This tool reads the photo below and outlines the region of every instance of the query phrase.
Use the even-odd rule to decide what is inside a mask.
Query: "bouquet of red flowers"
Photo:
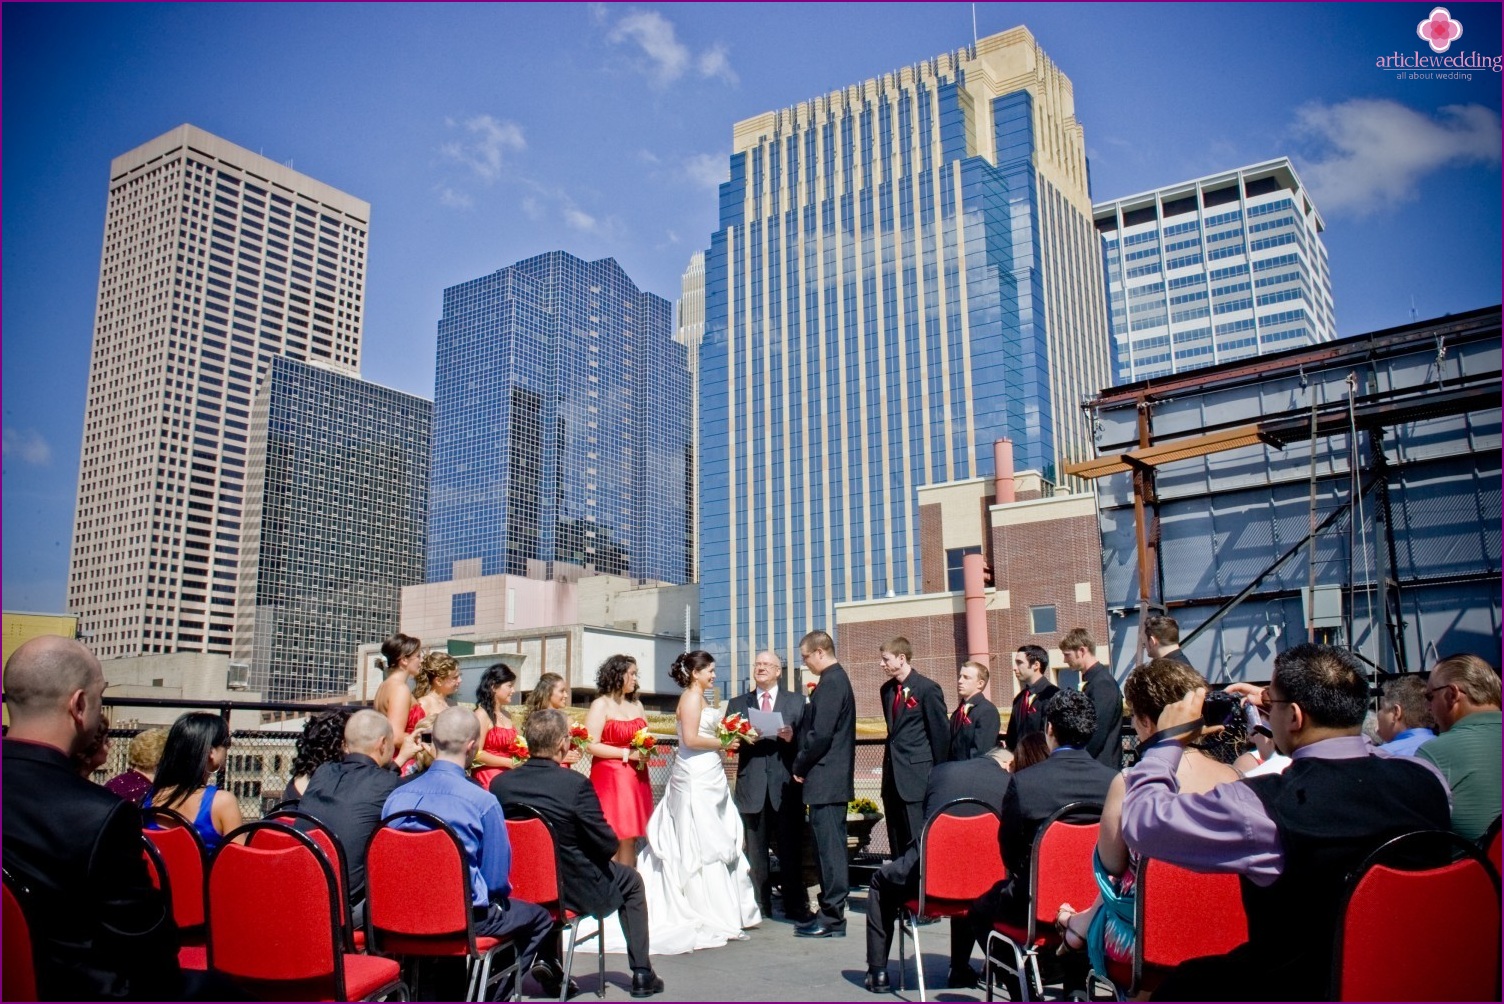
[[[524,737],[518,733],[503,751],[503,755],[519,762],[527,760],[530,756],[530,750]]]
[[[629,742],[629,748],[640,751],[643,755],[641,760],[636,763],[637,769],[646,771],[648,764],[648,760],[656,749],[656,738],[644,727],[634,734]]]
[[[571,725],[569,734],[571,743],[575,748],[583,751],[585,747],[595,741],[586,728],[580,725]]]
[[[720,720],[717,725],[717,736],[723,748],[729,747],[732,743],[739,740],[752,741],[757,738],[757,734],[746,717],[738,713],[730,715]]]

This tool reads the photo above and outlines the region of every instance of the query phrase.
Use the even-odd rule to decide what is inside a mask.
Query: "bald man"
[[[78,767],[108,727],[101,708],[105,683],[98,659],[79,642],[57,637],[39,637],[20,646],[5,665],[4,686],[12,724],[3,742],[3,856],[5,869],[29,891],[24,904],[36,957],[39,996],[45,1000],[180,999],[186,994],[177,958],[179,937],[167,903],[150,882],[142,854],[141,817],[137,807],[79,775]]]

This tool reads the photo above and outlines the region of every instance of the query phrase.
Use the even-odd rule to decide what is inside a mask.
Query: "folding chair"
[[[209,967],[237,983],[253,1000],[366,1000],[408,995],[397,960],[345,952],[340,936],[340,906],[333,868],[311,838],[280,822],[256,821],[231,830],[212,860],[208,888]],[[262,831],[276,831],[280,847],[269,847]]]
[[[597,943],[599,985],[596,994],[604,998],[606,991],[605,958],[602,918],[596,917],[597,931],[580,938],[578,922],[580,915],[562,905],[561,870],[558,863],[557,846],[551,826],[543,816],[529,805],[507,805],[505,809],[512,852],[511,882],[515,896],[543,907],[549,912],[556,926],[569,936],[564,960],[560,1000],[567,999],[573,959],[578,944],[594,939]]]
[[[200,834],[186,818],[172,810],[153,808],[143,810],[143,837],[160,852],[165,878],[160,887],[169,895],[174,918],[184,945],[201,946],[205,943],[207,853]]]
[[[0,918],[3,923],[3,987],[5,1000],[17,1001],[38,1001],[35,958],[27,919],[21,904],[30,894],[7,870],[3,875],[3,913]]]
[[[170,909],[173,902],[172,886],[165,859],[161,851],[153,841],[145,836],[143,831],[142,841],[143,857],[146,863],[149,876],[154,887],[161,891]],[[181,969],[202,971],[207,969],[207,946],[202,943],[180,944],[178,959]]]
[[[998,811],[978,798],[961,798],[947,803],[925,823],[919,842],[918,896],[901,904],[898,917],[899,990],[905,989],[905,934],[913,936],[920,1001],[927,1000],[919,933],[920,923],[966,915],[973,902],[1006,875],[998,839]],[[960,806],[971,810],[964,813],[956,811]]]
[[[467,977],[467,1001],[493,1000],[492,991],[512,976],[513,984],[509,999],[516,999],[521,984],[520,950],[514,939],[475,935],[471,885],[465,850],[454,830],[440,818],[425,811],[407,810],[386,816],[371,837],[367,847],[366,945],[368,949],[413,960],[421,958],[463,958]],[[511,964],[492,972],[497,955],[510,952]],[[425,827],[421,830],[398,829],[392,824],[408,819]]]
[[[352,921],[348,890],[348,867],[345,851],[340,840],[331,829],[311,814],[289,807],[284,803],[263,819],[282,822],[308,835],[319,848],[334,869],[337,889],[342,907],[342,924],[347,950],[363,951],[365,943],[364,932],[355,930]],[[258,831],[253,839],[266,842],[267,847],[285,846],[285,837],[273,830]]]
[[[1394,838],[1380,847],[1350,874],[1339,918],[1334,956],[1332,1001],[1471,1001],[1500,999],[1500,892],[1498,876],[1476,845],[1448,831],[1417,831]],[[1404,960],[1396,965],[1393,918],[1404,918]],[[1431,867],[1413,867],[1424,860],[1449,862]]]
[[[1079,802],[1065,805],[1045,820],[1037,831],[1031,853],[1030,887],[1026,928],[999,921],[988,935],[985,954],[985,979],[987,999],[993,1000],[996,969],[1014,975],[1024,1001],[1029,1001],[1031,969],[1034,995],[1043,1000],[1043,987],[1038,958],[1041,949],[1058,945],[1059,936],[1054,923],[1062,903],[1091,903],[1097,894],[1092,865],[1100,824],[1101,805]]]

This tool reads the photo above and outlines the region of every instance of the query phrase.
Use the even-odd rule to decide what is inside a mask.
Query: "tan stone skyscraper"
[[[80,630],[101,658],[179,651],[231,652],[252,399],[274,356],[318,361],[354,376],[359,372],[369,204],[187,124],[112,160],[68,588],[70,609],[80,615]]]

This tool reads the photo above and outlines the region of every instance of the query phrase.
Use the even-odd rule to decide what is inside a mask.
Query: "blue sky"
[[[430,397],[442,288],[556,247],[589,259],[613,255],[642,288],[675,299],[684,265],[713,229],[733,123],[953,49],[972,40],[972,4],[366,5],[4,4],[3,15],[3,602],[6,609],[63,610],[109,159],[188,121],[372,203],[363,376]],[[1024,23],[1074,83],[1077,115],[1084,126],[1096,200],[1108,199],[1281,155],[1292,156],[1326,219],[1339,334],[1355,334],[1408,321],[1412,305],[1421,319],[1500,301],[1500,73],[1473,69],[1471,80],[1412,80],[1375,67],[1380,57],[1426,49],[1414,30],[1433,4],[976,4],[976,27],[983,36]],[[1501,56],[1499,5],[1450,4],[1465,31],[1450,52]]]

